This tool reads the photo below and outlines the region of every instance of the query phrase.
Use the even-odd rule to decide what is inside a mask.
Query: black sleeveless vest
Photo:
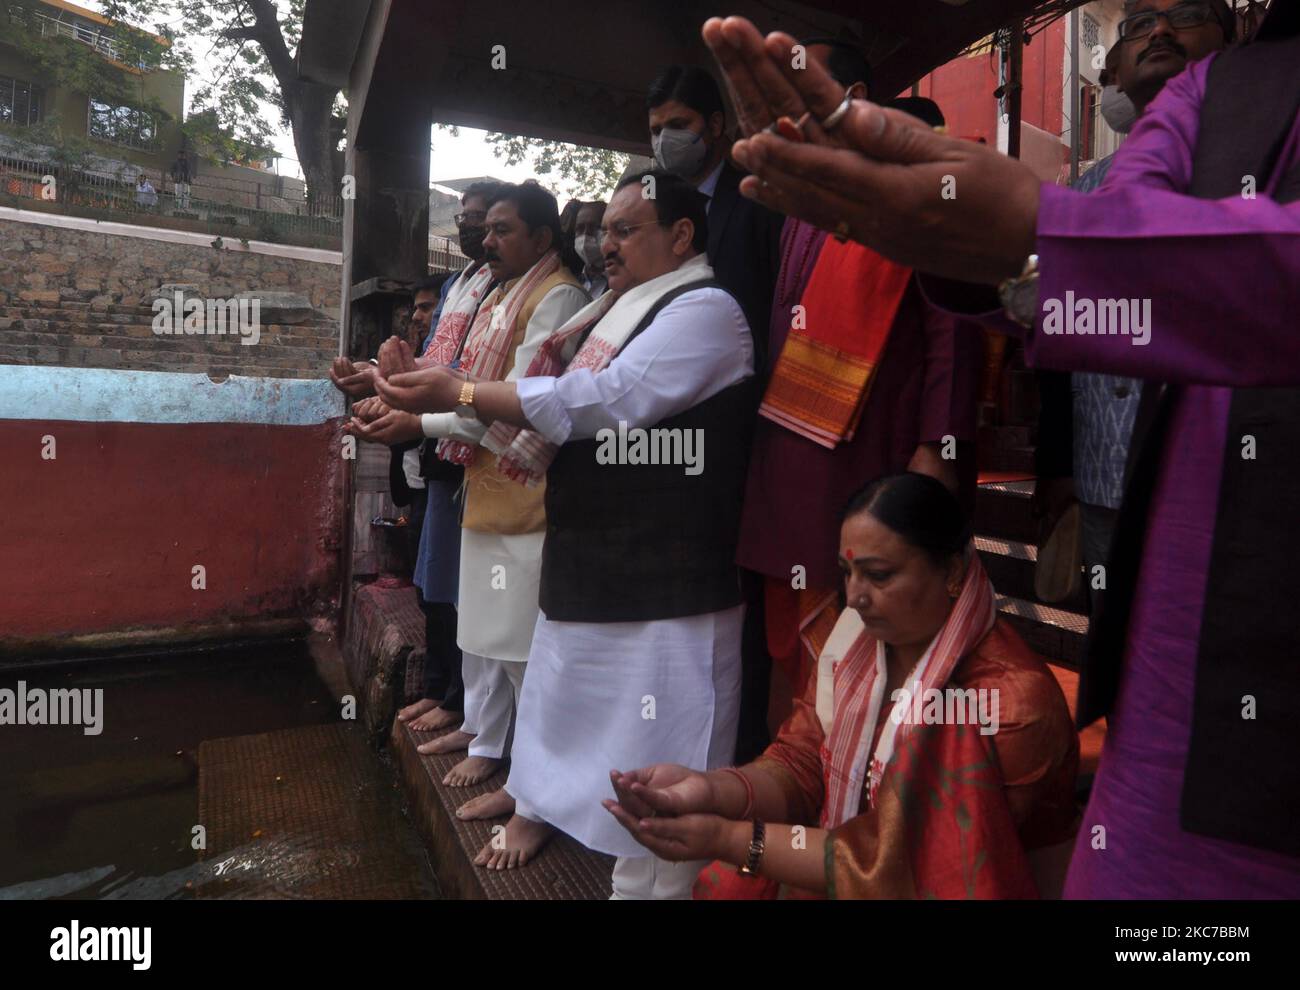
[[[1300,388],[1237,388],[1233,392],[1196,669],[1192,728],[1179,817],[1186,831],[1300,856],[1300,615],[1293,601],[1300,558]],[[1244,176],[1254,176],[1261,191],[1279,166],[1280,153],[1300,111],[1300,34],[1261,42],[1219,55],[1209,71],[1189,194],[1210,200],[1242,195]],[[1129,619],[1152,498],[1168,428],[1183,387],[1149,382],[1144,387],[1130,448],[1125,497],[1113,539],[1105,592],[1080,687],[1078,722],[1082,726],[1112,711],[1119,684]],[[1273,198],[1282,204],[1300,199],[1300,166],[1283,176]],[[1255,437],[1255,460],[1242,458],[1244,436]],[[1242,718],[1248,695],[1255,700],[1255,719]],[[1249,325],[1232,328],[1249,347]],[[1243,269],[1237,277],[1247,282],[1257,274]]]
[[[690,475],[683,464],[608,463],[610,451],[617,451],[618,436],[564,443],[548,470],[545,502],[547,529],[543,549],[540,590],[540,608],[550,621],[607,622],[659,620],[708,613],[736,606],[743,601],[735,555],[756,394],[752,378],[725,388],[700,404],[653,425],[652,430],[701,431],[692,435],[703,438],[701,472]],[[647,328],[663,307],[681,294],[704,287],[723,288],[714,281],[692,283],[664,295],[644,317],[623,347]]]

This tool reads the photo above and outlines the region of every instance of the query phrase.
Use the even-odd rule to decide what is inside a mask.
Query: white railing
[[[40,22],[42,36],[53,35],[68,37],[93,48],[101,54],[115,61],[121,62],[121,55],[115,42],[78,23],[61,21],[38,12],[33,12],[33,16]]]

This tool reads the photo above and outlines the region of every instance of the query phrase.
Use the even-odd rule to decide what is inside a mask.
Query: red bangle
[[[746,804],[742,813],[738,816],[740,820],[750,819],[753,815],[754,805],[754,794],[753,785],[742,771],[734,767],[722,768],[722,772],[728,773],[734,775],[740,779],[745,788],[746,794]]]

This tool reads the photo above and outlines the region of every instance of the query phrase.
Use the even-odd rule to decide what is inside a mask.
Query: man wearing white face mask
[[[1043,537],[1073,499],[1079,502],[1083,562],[1089,575],[1097,565],[1105,565],[1123,493],[1125,466],[1141,393],[1141,381],[1116,375],[1076,372],[1040,372],[1038,376],[1041,403],[1036,464],[1035,510],[1044,520]],[[1231,44],[1235,38],[1235,19],[1223,0],[1128,0],[1118,42],[1109,51],[1102,79],[1104,85],[1101,112],[1112,129],[1126,135],[1169,80],[1183,71],[1187,65]],[[1079,192],[1093,192],[1104,183],[1115,154],[1102,159],[1073,185]]]
[[[1110,127],[1117,133],[1126,135],[1137,120],[1137,111],[1131,99],[1119,89],[1118,84],[1113,81],[1108,82],[1104,80],[1100,111],[1103,118]],[[1110,50],[1117,56],[1118,48],[1114,47]]]
[[[780,243],[784,217],[739,194],[739,184],[745,173],[726,158],[731,143],[721,90],[709,72],[694,66],[671,66],[661,72],[649,88],[646,101],[653,153],[658,166],[687,180],[706,196],[709,225],[708,259],[719,282],[737,298],[751,326],[760,376],[766,367],[768,326],[780,259]]]
[[[600,249],[599,232],[606,204],[599,201],[581,203],[575,217],[574,238],[575,253],[583,260],[584,268],[579,277],[593,301],[608,289],[604,265],[604,258]]]

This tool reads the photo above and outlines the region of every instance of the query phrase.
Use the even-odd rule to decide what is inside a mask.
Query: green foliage
[[[0,0],[0,23],[11,17],[19,31],[4,31],[58,85],[89,94],[103,102],[146,110],[160,121],[167,118],[160,105],[143,94],[143,74],[162,68],[182,72],[191,95],[190,114],[182,129],[194,151],[213,162],[246,162],[269,156],[277,129],[276,113],[266,113],[267,104],[278,110],[279,124],[293,133],[300,163],[310,183],[332,191],[336,163],[318,153],[321,146],[337,149],[347,111],[338,94],[299,82],[293,55],[300,41],[306,0],[100,0],[99,11],[114,24],[105,30],[112,49],[95,48],[68,37],[43,34],[31,2]],[[196,53],[215,66],[207,76],[199,75]],[[116,52],[124,66],[105,58],[105,50]]]
[[[490,133],[485,137],[496,157],[512,166],[527,162],[539,178],[558,178],[563,184],[558,189],[566,197],[588,199],[607,199],[629,161],[629,155],[605,149],[593,148],[523,136]]]
[[[83,92],[104,103],[144,110],[160,122],[170,117],[158,101],[144,93],[144,74],[166,68],[186,72],[191,63],[188,53],[129,23],[159,12],[158,0],[133,0],[128,4],[115,0],[102,2],[103,15],[115,23],[103,28],[101,49],[54,32],[51,22],[42,20],[33,4],[0,0],[0,23],[6,23],[5,38],[38,67],[40,75],[60,86]]]

